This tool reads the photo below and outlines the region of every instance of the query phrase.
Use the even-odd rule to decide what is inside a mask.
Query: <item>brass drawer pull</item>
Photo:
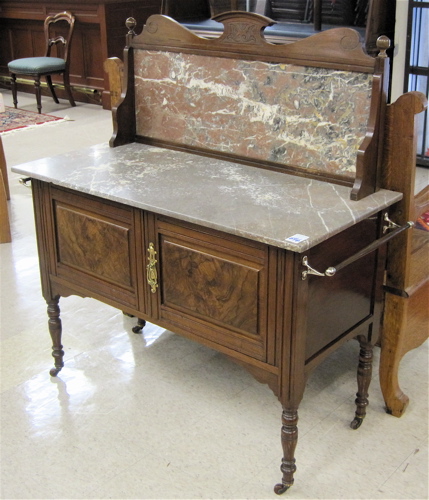
[[[157,253],[154,248],[154,244],[151,242],[148,249],[149,255],[148,257],[149,263],[147,266],[147,281],[151,288],[151,293],[156,293],[156,288],[158,287],[157,278],[158,280],[156,266],[157,261],[155,257]]]

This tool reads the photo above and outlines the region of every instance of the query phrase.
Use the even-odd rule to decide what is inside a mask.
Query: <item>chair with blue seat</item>
[[[16,59],[7,64],[11,77],[11,82],[14,106],[17,108],[17,75],[24,75],[33,77],[35,88],[38,112],[41,113],[41,86],[40,79],[44,76],[53,98],[56,103],[59,103],[52,81],[51,75],[59,74],[63,76],[64,87],[66,92],[71,106],[76,106],[71,90],[69,78],[70,52],[70,46],[74,29],[75,17],[69,12],[64,12],[47,17],[44,22],[44,31],[46,43],[46,49],[45,56],[41,57],[31,57]],[[55,46],[56,52],[52,51]]]

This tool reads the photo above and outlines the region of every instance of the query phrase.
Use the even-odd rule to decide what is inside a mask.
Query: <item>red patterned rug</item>
[[[54,122],[64,121],[66,119],[50,115],[40,114],[36,112],[13,108],[9,107],[5,107],[5,111],[0,113],[0,133],[6,133],[20,129],[42,125]]]

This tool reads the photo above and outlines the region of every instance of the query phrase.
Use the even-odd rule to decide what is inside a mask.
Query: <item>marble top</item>
[[[193,154],[135,143],[113,148],[106,143],[57,156],[38,160],[13,167],[14,172],[43,181],[168,216],[300,253],[400,200],[402,194],[383,189],[359,201],[350,201],[350,188],[325,182]],[[308,237],[302,241],[288,240],[298,234]]]

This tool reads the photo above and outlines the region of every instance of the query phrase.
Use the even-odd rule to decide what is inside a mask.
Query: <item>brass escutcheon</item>
[[[156,288],[158,287],[156,265],[157,261],[155,257],[157,253],[154,248],[154,244],[151,242],[148,249],[149,255],[148,257],[149,263],[147,266],[147,281],[151,288],[151,293],[156,293]]]

